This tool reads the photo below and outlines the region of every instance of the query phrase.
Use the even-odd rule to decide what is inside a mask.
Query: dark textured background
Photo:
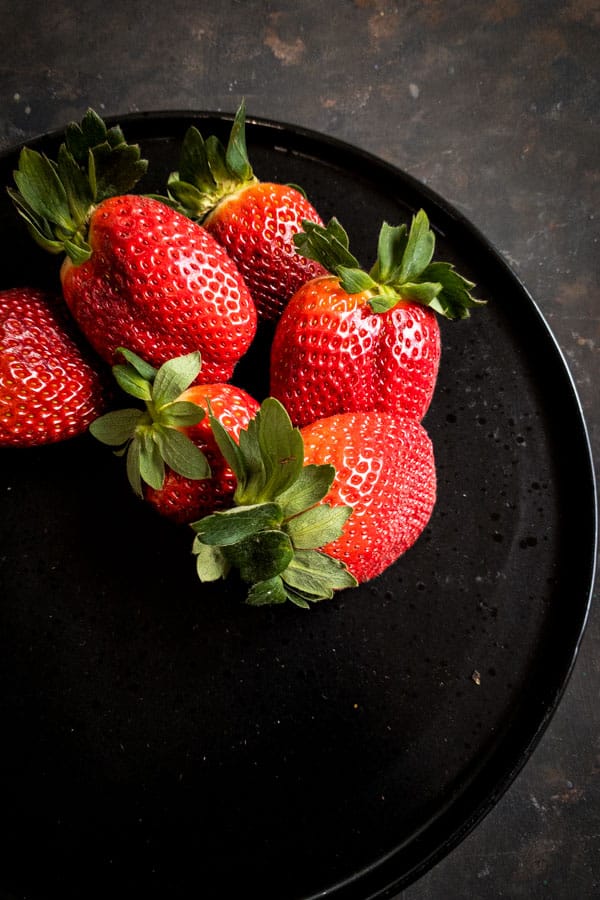
[[[596,459],[600,442],[597,388],[600,372],[598,205],[600,190],[599,87],[600,3],[595,0],[485,0],[401,2],[386,0],[304,0],[294,3],[227,0],[111,3],[92,0],[19,3],[0,0],[0,150],[81,117],[89,104],[105,116],[159,109],[234,111],[244,95],[249,114],[294,123],[347,140],[408,171],[459,208],[495,244],[536,299],[559,342],[579,390]],[[500,803],[460,846],[402,895],[403,900],[478,898],[592,898],[600,894],[600,615],[594,607],[578,662],[558,712],[532,758]]]

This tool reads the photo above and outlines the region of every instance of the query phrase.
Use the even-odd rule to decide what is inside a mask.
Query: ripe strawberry
[[[315,279],[302,286],[292,298],[277,325],[271,352],[271,394],[284,404],[295,424],[302,426],[314,420],[341,412],[377,410],[421,420],[428,408],[435,388],[441,352],[440,332],[435,312],[454,319],[469,316],[469,308],[480,303],[469,294],[473,284],[458,274],[449,263],[433,262],[434,236],[423,210],[414,217],[409,232],[404,224],[394,228],[384,223],[379,236],[378,259],[368,275],[348,250],[348,235],[334,218],[326,228],[306,222],[304,233],[295,238],[300,251],[322,261],[333,274]]]
[[[256,329],[256,309],[239,272],[217,241],[196,223],[153,198],[128,194],[146,168],[137,148],[126,144],[119,128],[107,131],[102,120],[90,111],[79,126],[69,126],[55,164],[42,155],[25,147],[21,154],[15,180],[18,190],[10,193],[37,243],[54,253],[67,252],[60,272],[64,297],[78,325],[98,353],[109,363],[115,363],[117,347],[126,346],[157,367],[173,357],[199,350],[203,356],[202,379],[209,382],[229,380],[236,363],[250,345]]]
[[[432,444],[423,426],[411,418],[398,419],[388,414],[375,412],[359,413],[337,414],[302,428],[306,464],[332,464],[336,471],[334,482],[324,501],[333,505],[348,504],[354,509],[340,537],[322,548],[323,552],[343,562],[360,583],[369,580],[382,572],[415,543],[429,521],[436,500],[436,473]]]
[[[236,479],[234,473],[217,447],[207,414],[211,413],[237,442],[241,428],[246,427],[259,410],[259,403],[242,389],[233,385],[222,384],[195,385],[182,393],[181,401],[194,403],[204,410],[205,416],[200,422],[187,428],[187,435],[206,457],[210,468],[210,478],[195,480],[184,477],[171,469],[167,469],[162,488],[158,490],[147,485],[144,490],[144,497],[159,513],[178,523],[189,523],[211,513],[231,506],[236,485]]]
[[[26,447],[57,442],[82,433],[105,408],[107,393],[106,381],[99,364],[87,350],[82,348],[61,298],[28,286],[0,291],[0,446]]]
[[[230,384],[190,385],[197,377],[201,362],[197,352],[168,361],[158,371],[129,350],[121,349],[126,362],[112,367],[115,378],[124,391],[145,403],[145,409],[125,409],[110,411],[91,424],[90,431],[99,441],[118,448],[117,455],[127,455],[127,471],[130,483],[136,494],[146,500],[161,514],[176,522],[185,523],[231,504],[236,482],[234,475],[217,447],[207,415],[209,411],[233,439],[237,439],[240,431],[258,411],[260,405],[245,391]]]
[[[199,221],[223,245],[245,279],[262,320],[276,320],[289,299],[303,283],[325,271],[320,264],[297,253],[292,237],[302,230],[303,219],[322,224],[319,214],[298,188],[271,182],[260,182],[254,174],[248,158],[245,137],[245,107],[243,102],[236,113],[226,150],[214,135],[204,141],[199,131],[192,126],[185,135],[178,171],[171,174],[168,183],[168,194],[187,215]]]

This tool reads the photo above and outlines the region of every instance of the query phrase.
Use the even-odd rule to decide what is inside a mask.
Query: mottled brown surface
[[[554,331],[577,384],[595,452],[599,456],[600,303],[598,225],[600,191],[599,86],[600,4],[597,0],[540,0],[429,0],[402,2],[383,0],[306,0],[296,3],[225,0],[109,3],[96,2],[15,3],[0,0],[0,149],[80,117],[89,104],[107,116],[136,110],[201,109],[233,111],[244,95],[250,115],[284,120],[345,139],[407,170],[456,205],[494,243],[528,287]],[[589,898],[600,895],[600,615],[595,608],[567,694],[539,747],[506,796],[461,846],[401,896],[407,900],[461,900],[465,898]]]

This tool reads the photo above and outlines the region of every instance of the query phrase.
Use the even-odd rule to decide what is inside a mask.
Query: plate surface
[[[437,391],[425,421],[436,451],[440,495],[429,527],[415,547],[377,580],[306,612],[291,607],[248,609],[230,584],[207,589],[196,582],[189,532],[160,520],[131,495],[118,460],[87,436],[55,447],[1,452],[0,491],[0,802],[5,828],[0,865],[0,890],[29,900],[233,898],[256,895],[265,900],[389,898],[451,849],[495,803],[528,757],[561,697],[585,625],[595,562],[595,489],[585,424],[564,360],[534,302],[486,240],[448,204],[397,169],[343,143],[275,123],[254,120],[246,127],[250,158],[260,179],[300,183],[325,220],[335,214],[348,230],[354,255],[370,266],[381,221],[399,223],[423,206],[437,233],[437,257],[453,261],[489,304],[461,323],[442,323],[443,356]],[[161,191],[189,123],[227,137],[227,117],[171,113],[121,117],[127,139],[140,142],[151,168],[139,190]],[[58,261],[34,247],[2,193],[0,223],[3,246],[2,288],[25,282],[57,286]],[[268,388],[266,329],[233,379],[262,398]],[[1,184],[9,185],[17,152],[0,159]],[[51,135],[29,144],[54,152],[59,140]]]

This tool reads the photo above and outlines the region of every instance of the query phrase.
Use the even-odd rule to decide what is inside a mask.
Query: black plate
[[[397,224],[423,205],[437,231],[439,257],[453,260],[490,303],[464,323],[442,323],[444,352],[436,395],[425,422],[436,447],[440,496],[429,527],[415,547],[379,579],[306,612],[292,608],[248,609],[232,586],[203,589],[195,579],[188,531],[159,520],[129,493],[120,464],[90,437],[32,451],[1,451],[0,804],[5,831],[0,860],[0,890],[31,900],[261,897],[266,900],[389,898],[447,852],[491,808],[525,762],[560,699],[585,625],[595,561],[595,489],[587,436],[576,394],[559,350],[532,299],[485,239],[446,203],[406,175],[353,147],[309,132],[262,121],[248,125],[249,151],[259,178],[301,183],[325,219],[337,214],[349,231],[355,255],[370,265],[382,219]],[[130,140],[139,140],[152,167],[140,190],[161,189],[187,125],[201,119],[203,133],[228,132],[229,119],[214,115],[151,114],[120,119]],[[56,284],[58,261],[33,247],[4,195],[0,209],[3,250],[2,284]],[[258,394],[266,390],[264,334],[236,378]],[[1,160],[1,183],[10,184],[16,153]],[[50,135],[37,144],[54,152],[58,139]]]

